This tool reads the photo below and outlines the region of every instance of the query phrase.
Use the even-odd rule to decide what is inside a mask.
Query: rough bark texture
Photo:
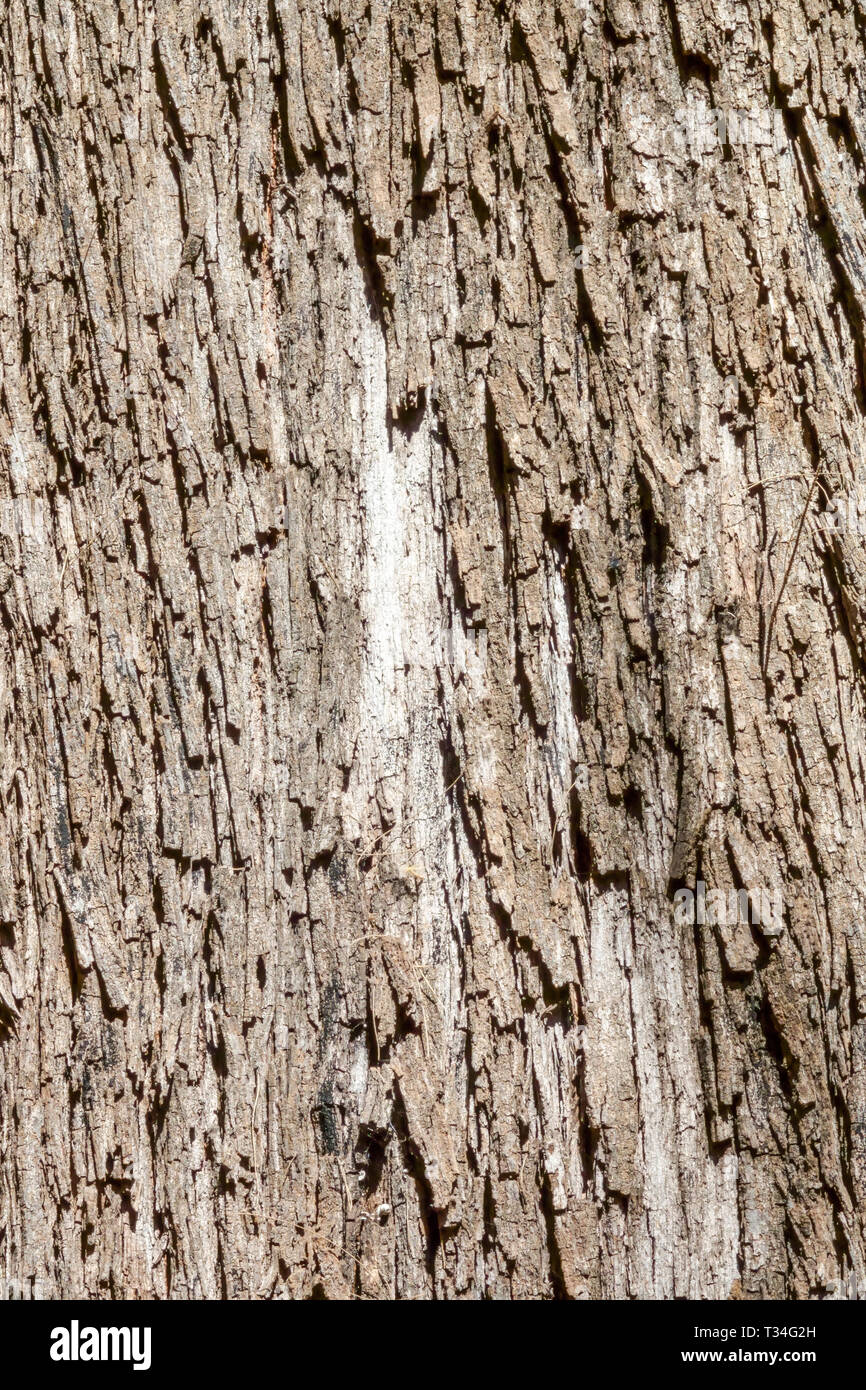
[[[0,39],[0,1273],[58,1296],[253,1297],[827,1297],[866,1268],[866,824],[864,820],[866,551],[858,530],[821,526],[828,499],[857,489],[866,411],[866,13],[862,0],[77,0],[4,0]],[[716,888],[766,885],[786,902],[783,932],[677,922],[673,893],[701,879]],[[682,141],[681,111],[778,111],[772,141]]]

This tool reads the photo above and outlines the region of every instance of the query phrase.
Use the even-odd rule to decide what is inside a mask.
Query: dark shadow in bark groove
[[[435,1269],[436,1257],[441,1246],[441,1233],[438,1213],[434,1205],[432,1189],[426,1175],[420,1151],[411,1136],[406,1109],[400,1092],[399,1083],[395,1079],[392,1108],[394,1129],[399,1141],[403,1156],[405,1170],[412,1177],[418,1198],[420,1216],[425,1234],[426,1246],[425,1264],[431,1283],[430,1297],[435,1299]]]

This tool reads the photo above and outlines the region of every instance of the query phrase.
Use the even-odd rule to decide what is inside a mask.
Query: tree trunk
[[[0,37],[0,1279],[53,1297],[832,1298],[866,1276],[865,557],[857,504],[866,401],[866,9],[851,0],[144,0],[6,0]]]

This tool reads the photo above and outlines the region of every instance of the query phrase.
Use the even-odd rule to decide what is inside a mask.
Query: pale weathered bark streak
[[[861,533],[819,524],[828,499],[859,489],[866,353],[866,16],[860,0],[437,0],[7,0],[0,26],[0,859],[0,1273],[60,1297],[826,1297],[866,1266],[866,946],[864,776],[866,554]],[[673,892],[700,879],[717,888],[763,885],[785,896],[784,932],[678,924]],[[677,136],[679,110],[777,111],[772,144],[732,140],[699,153]]]

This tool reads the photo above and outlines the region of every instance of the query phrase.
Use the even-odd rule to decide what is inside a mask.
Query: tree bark
[[[16,0],[0,15],[0,1278],[61,1298],[825,1298],[866,1283],[866,824],[864,820],[866,559],[857,506],[866,404],[866,9],[854,0]],[[700,886],[784,903],[779,920],[677,910]]]

